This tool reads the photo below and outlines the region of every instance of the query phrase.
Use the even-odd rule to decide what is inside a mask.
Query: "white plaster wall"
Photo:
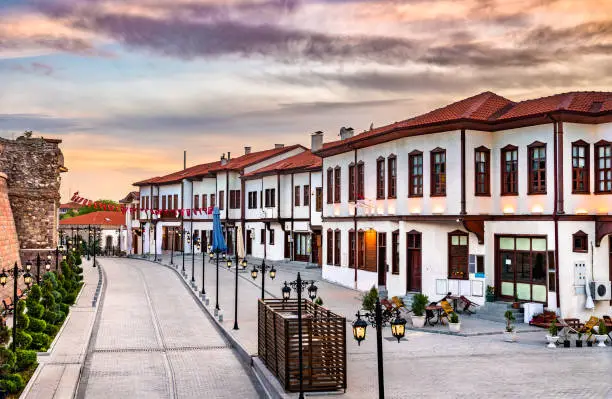
[[[309,185],[309,173],[296,173],[293,178],[294,182],[293,186],[300,186],[300,201],[299,206],[294,207],[294,218],[298,219],[309,218],[309,206],[304,206],[304,191],[305,185]],[[312,203],[313,196],[311,195],[312,189],[309,188],[308,195]],[[291,189],[294,190],[294,188]]]
[[[252,251],[251,256],[258,258],[264,258],[264,245],[260,244],[261,240],[261,229],[265,229],[265,224],[262,222],[245,222],[245,229],[249,234],[252,231],[253,236],[252,241]]]
[[[492,150],[493,138],[495,133],[469,130],[466,130],[466,172],[465,176],[466,182],[466,212],[469,214],[490,214],[493,210],[494,197],[475,196],[475,149],[481,146],[488,148],[491,152],[490,155],[491,171],[491,193],[493,193],[494,180],[492,175],[493,171],[493,165],[500,162],[500,154]]]
[[[311,213],[311,225],[316,226],[322,226],[322,212],[316,212],[316,187],[322,187],[322,174],[321,170],[316,172],[312,172],[311,179],[311,198],[310,205],[312,210]],[[323,193],[323,206],[325,206],[325,197]]]
[[[263,194],[261,198],[263,205],[263,215],[259,217],[268,219],[271,218],[278,218],[278,193],[277,178],[276,174],[271,176],[267,176],[263,177],[263,191],[262,189]],[[265,189],[275,189],[275,207],[265,207]]]
[[[598,195],[593,194],[595,189],[595,164],[594,143],[603,140],[612,141],[612,123],[596,125],[591,125],[568,123],[564,123],[563,147],[563,167],[565,212],[569,214],[581,213],[598,214],[609,214],[612,210],[612,195],[608,194]],[[590,159],[590,194],[572,194],[572,142],[582,140],[589,143]]]
[[[280,204],[277,204],[277,208],[279,205],[280,214],[281,218],[290,218],[293,201],[293,189],[291,183],[291,174],[277,176],[280,178]]]
[[[200,209],[203,205],[202,200],[202,195],[207,195],[207,205],[210,206],[210,196],[216,192],[216,178],[205,178],[194,182],[193,194],[200,196],[199,202]],[[203,213],[194,216],[195,219],[204,220],[211,220],[213,215],[208,215]]]
[[[262,199],[265,199],[261,196],[263,179],[259,178],[260,179],[246,180],[245,183],[245,213],[245,217],[247,220],[252,219],[258,219],[264,216]],[[248,192],[256,192],[257,202],[257,207],[254,209],[248,209]]]
[[[227,218],[227,213],[228,197],[229,193],[228,193],[226,181],[227,177],[227,172],[221,171],[222,172],[217,172],[216,177],[217,184],[216,199],[216,205],[220,210],[220,217],[222,220]],[[221,199],[219,195],[220,191],[224,191],[223,205],[224,209],[222,211],[220,204]]]

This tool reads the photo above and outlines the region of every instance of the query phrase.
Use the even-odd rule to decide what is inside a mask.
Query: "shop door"
[[[525,301],[546,303],[548,290],[546,282],[548,267],[547,245],[545,237],[522,237],[502,236],[496,238],[496,248],[498,252],[497,263],[497,281],[496,288],[498,296],[505,300],[511,301],[516,298],[520,301]]]
[[[133,233],[132,238],[133,254],[138,254],[139,252],[139,238],[137,234],[138,233]]]
[[[252,255],[252,237],[253,233],[251,230],[247,230],[246,235],[246,255]]]
[[[162,251],[164,250],[168,250],[169,248],[169,242],[168,240],[169,236],[168,231],[168,227],[164,226],[162,229]]]
[[[319,233],[315,232],[312,240],[312,262],[320,266],[322,266],[322,261],[321,263],[322,255],[322,246],[321,244],[322,240],[322,236],[320,232]]]
[[[406,245],[407,253],[407,292],[421,292],[422,267],[421,244],[421,233],[417,232],[409,232],[407,235]]]
[[[286,259],[290,259],[291,257],[291,251],[290,232],[286,231],[285,233],[284,242],[284,258]]]
[[[309,235],[310,234],[304,233],[296,233],[294,236],[294,240],[293,244],[294,248],[294,260],[304,262],[309,262],[310,260]]]

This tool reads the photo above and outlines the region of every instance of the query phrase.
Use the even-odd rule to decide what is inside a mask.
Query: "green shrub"
[[[50,343],[50,337],[44,333],[34,332],[31,333],[32,341],[30,345],[29,345],[28,349],[38,350],[39,351],[46,351]]]
[[[52,338],[56,336],[58,332],[60,327],[57,326],[52,324],[47,324],[45,329],[44,332],[44,333],[48,335]]]
[[[0,345],[4,345],[8,343],[10,338],[10,333],[9,329],[5,323],[0,323]]]
[[[16,333],[16,344],[18,348],[28,348],[32,342],[32,337],[26,332],[22,330],[18,329]]]
[[[317,297],[314,302],[316,305],[321,306],[323,305],[323,299],[322,301],[321,297]]]
[[[30,318],[30,324],[28,330],[28,331],[35,332],[43,332],[45,329],[47,324],[45,320],[34,318]]]
[[[601,335],[607,335],[608,331],[607,332],[607,328],[603,319],[601,319],[598,328],[598,334]]]
[[[26,305],[25,301],[21,300],[19,300],[17,304],[17,311],[16,309],[17,317],[16,324],[18,329],[22,330],[26,330],[29,326],[29,316],[24,313]]]
[[[72,305],[75,303],[77,294],[73,292],[69,292],[64,298],[63,301],[65,304]]]
[[[38,284],[34,284],[30,290],[26,302],[39,302],[42,296],[42,292],[41,288]]]
[[[13,369],[16,361],[16,357],[14,353],[9,349],[4,347],[0,347],[0,375],[4,375],[10,373]]]
[[[425,295],[420,293],[418,293],[413,296],[412,303],[412,310],[415,316],[423,316],[425,312],[425,308],[427,305],[429,300],[428,296]]]
[[[70,306],[64,303],[60,303],[59,306],[60,311],[64,313],[64,314],[68,314]]]
[[[67,295],[67,291],[62,287],[60,287],[55,291],[58,292],[60,294],[60,298],[58,300],[56,297],[56,301],[60,301]]]
[[[375,307],[376,300],[378,297],[378,293],[377,288],[373,287],[363,296],[362,301],[362,308],[367,311],[374,311]]]
[[[45,307],[41,304],[37,302],[29,302],[31,303],[27,303],[27,313],[30,318],[41,318],[44,313],[45,309]]]
[[[37,355],[36,351],[32,350],[26,350],[18,349],[16,355],[16,363],[15,363],[17,370],[22,371],[27,369],[33,365],[37,362]]]
[[[46,310],[43,316],[43,320],[45,321],[49,324],[57,324],[58,321],[60,317],[58,313],[50,310]]]
[[[16,393],[23,389],[25,385],[22,377],[18,374],[10,374],[1,377],[0,382],[0,391],[11,393]]]
[[[457,313],[454,312],[450,314],[449,318],[449,322],[452,323],[458,323],[459,321],[459,317]]]

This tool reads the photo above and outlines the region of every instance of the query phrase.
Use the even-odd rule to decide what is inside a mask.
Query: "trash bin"
[[[524,310],[524,323],[528,324],[530,322],[534,315],[543,313],[544,309],[542,303],[536,303],[531,302],[523,304]]]

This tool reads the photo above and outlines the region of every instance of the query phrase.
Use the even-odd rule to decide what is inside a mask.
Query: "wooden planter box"
[[[323,391],[346,390],[346,319],[320,306],[314,305],[310,300],[302,300],[303,391]],[[298,303],[296,299],[285,302],[277,299],[266,299],[265,301],[259,300],[258,309],[258,355],[267,367],[278,379],[286,391],[299,392],[299,343],[297,310]]]

